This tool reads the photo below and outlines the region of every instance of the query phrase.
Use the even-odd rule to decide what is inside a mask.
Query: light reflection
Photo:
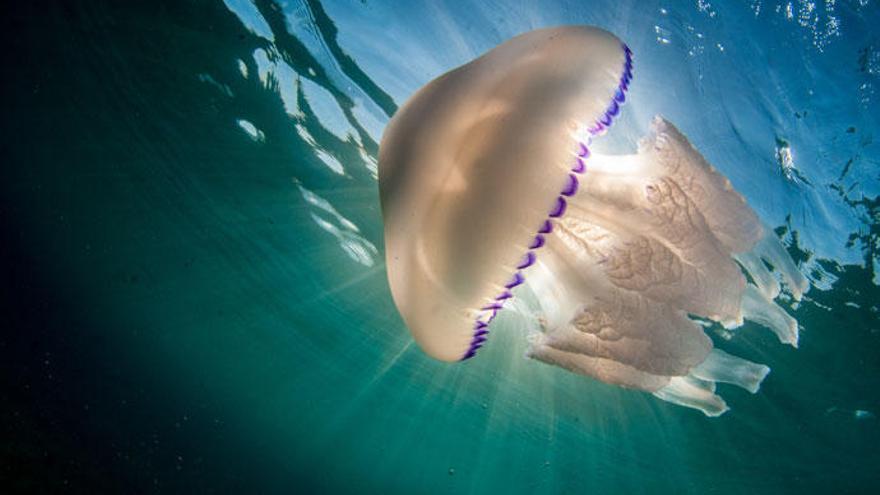
[[[229,10],[234,13],[251,32],[269,41],[274,41],[274,36],[269,26],[255,5],[251,0],[223,0]]]
[[[316,156],[331,170],[337,174],[342,175],[346,172],[343,166],[337,159],[322,148],[317,141],[301,123],[296,123],[294,127],[299,135],[314,151]]]
[[[345,141],[351,138],[358,142],[360,141],[357,131],[353,128],[340,107],[338,103],[331,93],[319,85],[308,79],[301,79],[300,81],[302,90],[309,107],[321,125],[341,140]]]
[[[257,142],[261,142],[265,141],[265,134],[260,130],[252,123],[243,119],[239,119],[236,121],[240,128],[246,132],[251,139]]]
[[[360,234],[360,229],[351,221],[338,212],[335,207],[326,200],[295,181],[296,185],[305,201],[317,210],[310,213],[312,220],[322,229],[336,238],[340,246],[347,256],[356,262],[367,267],[375,266],[378,251],[374,245]]]
[[[257,49],[254,53],[254,58],[257,63],[261,82],[268,88],[276,84],[287,114],[297,119],[301,119],[306,117],[299,107],[297,96],[299,76],[295,70],[282,60],[272,61],[264,49]]]

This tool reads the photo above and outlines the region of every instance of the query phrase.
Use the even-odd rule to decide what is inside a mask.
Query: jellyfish
[[[719,416],[729,408],[716,391],[716,383],[732,384],[756,393],[769,368],[717,349],[703,327],[713,322],[732,330],[748,319],[771,329],[782,343],[798,346],[798,323],[774,301],[784,287],[797,300],[809,286],[781,244],[724,176],[711,166],[671,122],[656,116],[634,155],[602,155],[592,146],[608,132],[624,106],[633,77],[634,56],[629,47],[611,33],[592,26],[566,26],[532,31],[512,38],[470,62],[436,78],[417,91],[394,115],[383,134],[379,156],[379,188],[384,227],[387,275],[393,299],[412,336],[426,354],[441,361],[467,361],[489,344],[497,314],[506,309],[530,322],[526,357],[615,385],[646,391],[664,400]]]

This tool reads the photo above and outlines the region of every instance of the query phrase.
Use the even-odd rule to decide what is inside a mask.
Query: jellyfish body
[[[450,361],[472,358],[489,339],[493,318],[524,290],[533,294],[536,331],[529,338],[529,357],[610,383],[652,392],[659,397],[715,415],[727,409],[715,392],[715,382],[734,383],[754,392],[769,369],[716,350],[689,313],[733,327],[749,317],[771,328],[783,342],[797,344],[797,323],[772,301],[781,288],[762,260],[777,268],[795,298],[808,286],[785,252],[727,180],[712,168],[676,128],[658,116],[634,156],[599,156],[590,148],[619,115],[632,79],[633,53],[611,33],[592,27],[570,26],[533,31],[513,38],[471,62],[435,79],[417,92],[396,114],[385,131],[380,148],[379,181],[385,232],[387,273],[394,301],[419,346],[434,358]],[[748,284],[740,266],[748,270],[756,284]]]

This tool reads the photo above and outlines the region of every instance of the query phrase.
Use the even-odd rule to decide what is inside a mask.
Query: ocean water
[[[0,323],[0,493],[608,493],[612,494],[877,493],[880,486],[880,154],[880,4],[876,0],[604,1],[171,0],[21,2],[4,13],[6,47],[0,195],[3,312]],[[799,349],[783,346],[765,329],[750,323],[728,338],[712,334],[721,347],[773,369],[756,396],[728,386],[722,392],[732,409],[719,419],[527,360],[521,335],[496,334],[477,358],[458,365],[432,361],[416,347],[393,306],[385,276],[376,176],[378,143],[391,114],[421,85],[521,32],[560,24],[591,24],[612,31],[631,46],[637,59],[632,92],[612,135],[621,148],[632,148],[656,113],[675,123],[777,233],[813,287],[800,303],[781,302],[802,325]]]

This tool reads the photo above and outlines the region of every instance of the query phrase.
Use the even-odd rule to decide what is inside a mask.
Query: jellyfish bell
[[[629,48],[612,34],[594,27],[567,26],[533,31],[513,38],[478,58],[431,81],[408,100],[390,121],[380,144],[379,183],[384,223],[388,278],[395,303],[417,343],[429,356],[446,361],[470,359],[487,343],[495,316],[526,290],[537,305],[521,314],[537,324],[529,340],[529,357],[617,385],[649,391],[666,400],[719,415],[727,408],[715,392],[715,382],[734,383],[754,392],[770,368],[718,351],[689,313],[735,328],[747,317],[770,327],[783,342],[797,344],[797,323],[772,301],[780,286],[763,261],[776,268],[795,298],[808,286],[784,250],[725,178],[710,166],[673,125],[658,116],[634,155],[601,156],[591,149],[620,114],[633,76],[633,55]],[[748,271],[755,284],[748,284],[741,267]]]
[[[384,218],[388,272],[392,293],[406,323],[423,349],[437,359],[455,361],[468,354],[479,324],[486,322],[509,288],[516,283],[517,268],[570,179],[573,154],[571,134],[581,122],[593,122],[602,116],[619,87],[627,56],[619,40],[607,32],[592,28],[573,27],[538,31],[518,36],[471,62],[440,77],[423,87],[398,111],[384,133],[380,149],[380,193]]]

